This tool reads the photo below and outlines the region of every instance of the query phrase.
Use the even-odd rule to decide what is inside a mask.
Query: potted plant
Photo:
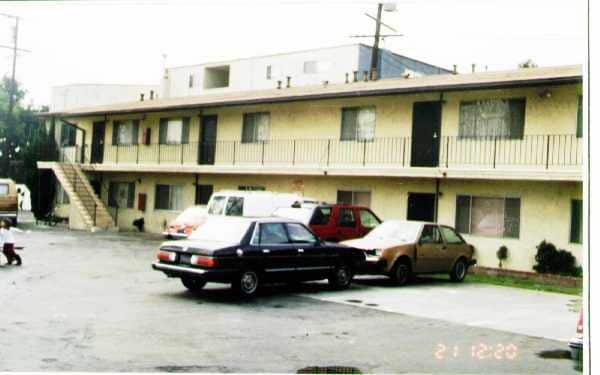
[[[502,245],[498,250],[496,254],[499,261],[499,268],[502,268],[502,262],[508,258],[508,250],[506,246]]]

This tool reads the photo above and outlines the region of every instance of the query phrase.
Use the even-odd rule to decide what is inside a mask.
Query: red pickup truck
[[[274,216],[296,219],[309,226],[322,240],[336,242],[363,237],[376,226],[382,222],[368,207],[340,204],[321,204],[313,207],[287,208],[282,208],[278,209],[274,212]]]

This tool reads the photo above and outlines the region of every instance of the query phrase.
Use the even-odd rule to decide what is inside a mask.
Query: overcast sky
[[[270,1],[209,0],[205,1],[136,1],[30,2],[0,3],[0,12],[22,17],[19,28],[19,46],[32,52],[18,54],[17,78],[28,92],[27,102],[36,105],[49,104],[51,86],[75,83],[140,83],[159,84],[163,53],[167,54],[167,66],[175,66],[361,42],[372,45],[372,39],[357,39],[348,37],[354,34],[373,34],[374,22],[363,13],[376,14],[377,1],[308,0]],[[459,71],[469,71],[471,63],[476,63],[479,69],[495,70],[513,68],[520,62],[530,58],[541,66],[584,63],[586,41],[586,3],[582,0],[398,0],[396,12],[384,13],[383,20],[405,36],[385,39],[383,47],[405,55],[449,68],[458,63]],[[11,45],[13,19],[0,16],[0,45]],[[11,75],[12,52],[0,47],[0,75]]]

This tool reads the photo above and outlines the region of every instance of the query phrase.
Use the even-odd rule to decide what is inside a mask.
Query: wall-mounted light
[[[545,89],[538,92],[538,96],[542,99],[547,99],[551,98],[552,94],[550,90],[549,89]]]

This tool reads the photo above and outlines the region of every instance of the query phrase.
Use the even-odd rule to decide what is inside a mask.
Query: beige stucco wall
[[[465,235],[466,239],[476,247],[476,253],[479,265],[497,267],[496,250],[502,245],[508,246],[509,258],[503,263],[505,268],[529,271],[534,264],[535,246],[545,239],[558,247],[570,250],[581,263],[582,245],[569,243],[570,217],[570,200],[582,198],[582,183],[562,182],[522,182],[442,180],[440,184],[439,223],[455,226],[456,195],[471,195],[485,197],[517,197],[521,199],[520,238],[516,239],[508,238],[493,238]],[[408,194],[422,192],[435,193],[435,181],[422,179],[346,177],[242,176],[201,175],[198,183],[213,185],[215,191],[226,189],[236,189],[241,185],[254,185],[263,186],[268,190],[284,192],[295,192],[324,201],[335,202],[338,190],[371,191],[371,208],[383,219],[406,219]],[[105,174],[104,179],[106,185],[111,181],[136,182],[136,203],[133,209],[118,209],[118,225],[123,230],[135,230],[131,221],[144,216],[147,232],[161,232],[166,224],[177,216],[178,212],[154,209],[156,183],[182,185],[184,189],[184,200],[186,207],[194,204],[195,176],[159,174]],[[138,193],[147,193],[147,208],[145,212],[136,210]],[[103,202],[107,201],[107,189],[103,190]]]

